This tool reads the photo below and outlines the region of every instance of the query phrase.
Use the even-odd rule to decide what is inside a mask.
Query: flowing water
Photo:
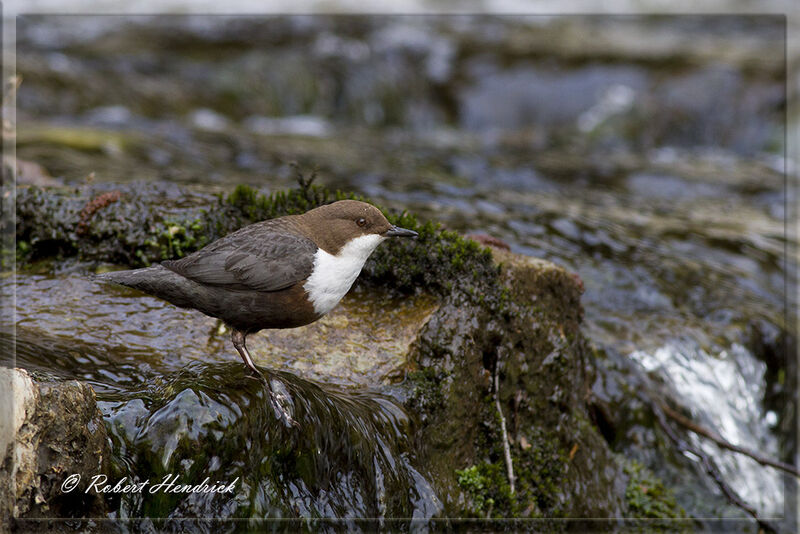
[[[768,17],[556,18],[522,20],[493,17],[303,17],[251,20],[238,18],[92,19],[29,18],[21,20],[18,68],[25,78],[19,94],[18,157],[39,162],[61,183],[82,183],[91,168],[99,181],[143,179],[179,182],[205,192],[226,191],[242,181],[269,192],[293,185],[288,160],[319,167],[324,184],[358,192],[394,209],[405,209],[459,231],[497,236],[518,253],[549,259],[578,274],[584,283],[585,332],[597,350],[595,394],[613,411],[611,447],[644,462],[679,490],[679,502],[697,514],[736,516],[692,458],[661,457],[654,452],[665,438],[643,417],[631,387],[659,393],[729,441],[775,458],[790,459],[796,406],[790,351],[795,316],[787,313],[787,248],[797,245],[786,233],[787,201],[782,154],[784,96],[781,66],[758,59],[783,52],[780,22]],[[164,373],[177,372],[201,356],[170,342],[174,328],[195,328],[188,338],[208,339],[214,321],[199,322],[153,299],[92,285],[79,263],[72,272],[21,273],[2,282],[17,285],[17,364],[88,380],[96,389],[108,420],[134,420],[151,393],[137,391]],[[383,495],[391,477],[413,487],[418,496],[413,509],[393,512],[430,518],[440,508],[429,484],[409,459],[402,411],[392,400],[364,392],[355,398],[320,392],[309,382],[302,386],[320,414],[345,418],[362,433],[350,444],[388,434],[378,464],[366,467],[371,482],[346,477],[333,484],[342,495],[321,496],[308,482],[326,475],[322,466],[311,466],[308,478],[286,486],[298,496],[315,495],[308,513],[344,515],[343,496],[364,490]],[[779,473],[688,433],[689,442],[713,457],[727,482],[765,517],[784,515],[784,481]],[[81,323],[70,322],[69,310],[94,303]],[[188,406],[205,406],[201,390],[187,388]],[[256,502],[269,502],[277,488],[258,487]],[[703,34],[704,49],[682,45]],[[180,374],[159,388],[182,388]],[[580,32],[597,37],[594,48],[582,42]],[[243,417],[223,405],[221,419]],[[68,133],[81,127],[83,147]],[[180,410],[180,394],[163,409]],[[380,513],[366,504],[352,513]],[[96,145],[86,138],[91,132],[102,132]],[[235,372],[232,366],[219,368],[222,378]],[[289,387],[301,387],[296,379],[284,377]],[[383,422],[363,419],[370,410]],[[140,438],[117,436],[121,443]]]

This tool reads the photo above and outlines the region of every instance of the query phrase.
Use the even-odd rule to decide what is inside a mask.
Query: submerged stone
[[[267,331],[248,337],[248,344],[257,364],[271,368],[289,370],[303,377],[324,382],[351,385],[372,386],[402,379],[408,365],[407,357],[411,343],[415,340],[419,332],[437,308],[437,300],[429,295],[401,297],[377,291],[363,290],[344,298],[336,309],[316,322],[299,328]]]
[[[353,391],[309,382],[285,372],[267,372],[268,379],[282,383],[291,399],[292,415],[299,425],[287,429],[273,414],[263,384],[250,376],[242,365],[231,363],[199,366],[173,376],[124,401],[101,403],[116,451],[124,451],[129,464],[125,474],[139,481],[149,480],[151,487],[167,480],[167,484],[197,484],[210,476],[209,484],[234,488],[230,491],[188,493],[162,490],[125,500],[131,516],[169,517],[338,518],[432,517],[442,511],[430,478],[415,460],[413,422],[397,402],[369,390]]]
[[[195,363],[242,363],[230,341],[230,332],[222,323],[197,311],[178,308],[167,302],[130,289],[92,281],[83,270],[59,275],[20,273],[15,277],[0,281],[0,287],[10,293],[14,288],[19,305],[16,314],[20,364],[48,368],[57,350],[63,359],[74,363],[64,365],[68,377],[94,381],[111,372],[129,374],[131,368],[146,365],[151,372],[168,373]],[[438,298],[428,294],[402,296],[379,287],[367,287],[363,284],[343,299],[337,308],[317,322],[295,329],[265,330],[248,336],[248,345],[256,363],[267,368],[291,371],[301,377],[333,384],[367,387],[402,380],[408,368],[408,352],[419,331],[438,307]],[[8,324],[12,319],[9,311],[0,314],[0,320]],[[35,350],[35,345],[49,350]],[[76,359],[70,352],[82,355]]]

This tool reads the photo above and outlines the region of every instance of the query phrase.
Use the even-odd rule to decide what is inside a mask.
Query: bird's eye
[[[365,226],[367,222],[365,218],[360,218],[356,220],[356,224],[360,227],[364,227]]]

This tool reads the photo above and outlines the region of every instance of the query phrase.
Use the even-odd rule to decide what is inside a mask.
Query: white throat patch
[[[386,238],[377,234],[370,234],[355,238],[342,247],[337,255],[332,255],[319,248],[315,254],[312,273],[305,283],[304,287],[316,313],[323,315],[332,310],[349,290],[360,272],[366,260],[378,245]]]

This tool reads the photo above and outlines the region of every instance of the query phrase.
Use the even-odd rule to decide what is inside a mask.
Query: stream
[[[241,182],[268,193],[295,185],[290,160],[316,172],[325,186],[357,192],[393,210],[406,210],[465,234],[487,234],[506,242],[513,252],[550,260],[577,274],[583,282],[584,332],[591,343],[596,374],[591,391],[604,414],[601,431],[613,450],[644,464],[675,489],[677,500],[692,517],[743,518],[691,455],[676,453],[636,392],[664,398],[730,442],[791,463],[796,446],[795,315],[787,300],[787,252],[798,244],[786,233],[787,199],[783,154],[785,97],[782,64],[771,59],[782,54],[784,33],[777,17],[599,17],[375,16],[245,18],[241,17],[90,17],[23,16],[18,21],[17,68],[23,79],[18,93],[17,156],[45,168],[20,177],[20,182],[77,185],[91,181],[179,184],[202,196],[228,192]],[[16,290],[16,310],[3,310],[3,328],[15,321],[17,365],[87,380],[96,390],[105,419],[120,432],[119,443],[156,439],[158,422],[199,404],[219,411],[226,427],[245,415],[229,411],[242,400],[175,398],[145,421],[136,418],[168,390],[182,387],[180,371],[198,361],[234,363],[225,336],[212,336],[216,322],[123,289],[108,290],[85,279],[92,266],[70,260],[53,268],[23,270],[2,280],[3,291]],[[268,503],[285,490],[307,498],[306,515],[432,517],[442,511],[427,474],[416,465],[399,399],[363,388],[355,398],[340,392],[345,385],[310,382],[284,373],[287,387],[302,388],[315,407],[303,413],[338,417],[366,443],[379,428],[393,441],[380,444],[376,464],[351,467],[335,436],[317,436],[341,465],[307,465],[306,477],[281,488],[250,478],[253,514],[268,514]],[[713,459],[726,482],[763,517],[780,518],[791,511],[784,498],[787,480],[778,472],[687,431],[683,438]],[[203,368],[204,388],[236,379],[238,367],[220,364],[219,369]],[[383,510],[371,508],[369,495],[401,489],[416,495],[412,505],[384,498]],[[71,323],[69,311],[90,301],[93,308]],[[338,472],[333,494],[320,496],[325,481]],[[176,328],[190,328],[177,340],[168,334]],[[183,339],[208,341],[189,350]],[[228,475],[246,473],[248,466],[234,466]],[[249,466],[261,473],[278,466]],[[150,513],[168,510],[150,502]],[[387,487],[371,487],[377,476]]]

